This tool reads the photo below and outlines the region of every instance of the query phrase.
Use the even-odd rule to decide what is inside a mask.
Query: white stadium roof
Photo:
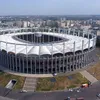
[[[25,54],[32,55],[30,54],[37,55],[50,55],[54,54],[52,55],[59,53],[64,54],[62,53],[73,52],[74,50],[74,41],[75,43],[75,51],[82,50],[82,42],[84,39],[84,44],[83,49],[87,49],[88,47],[89,39],[81,37],[71,35],[59,33],[44,32],[40,33],[42,32],[38,32],[36,33],[43,34],[52,35],[57,36],[68,39],[67,41],[61,42],[57,42],[53,43],[53,46],[51,43],[47,44],[46,43],[42,44],[30,44],[30,43],[28,44],[25,42],[14,39],[13,36],[17,35],[28,34],[34,34],[34,32],[24,32],[20,33],[15,33],[0,35],[0,41],[4,41],[2,42],[0,42],[0,46],[1,44],[0,48],[2,51],[2,49],[7,51],[8,52],[14,52],[16,54]],[[90,39],[90,47],[94,46],[93,45],[93,39]]]

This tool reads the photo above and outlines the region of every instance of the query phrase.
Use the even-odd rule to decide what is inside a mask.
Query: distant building
[[[83,25],[82,24],[81,29],[87,29],[87,30],[91,28],[91,25],[85,25],[87,26]]]
[[[23,26],[23,22],[21,21],[16,21],[14,24],[14,26],[21,27]]]
[[[100,20],[98,20],[97,19],[96,24],[100,25]]]
[[[64,28],[66,27],[66,23],[64,22],[62,22],[60,26]]]
[[[98,32],[97,30],[97,35],[100,36],[100,29]]]
[[[28,21],[23,21],[23,27],[25,28],[30,27],[30,22]]]

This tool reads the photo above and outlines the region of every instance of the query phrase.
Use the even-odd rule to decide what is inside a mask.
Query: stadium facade
[[[20,28],[16,29],[6,29],[0,30],[0,65],[10,71],[19,73],[36,74],[47,74],[54,73],[69,72],[81,69],[86,67],[94,61],[95,55],[96,35],[91,31],[87,30],[67,29],[63,29],[57,28],[59,29],[53,28]]]

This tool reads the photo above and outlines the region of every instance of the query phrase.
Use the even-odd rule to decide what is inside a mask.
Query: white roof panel
[[[39,46],[35,46],[28,52],[29,56],[30,54],[39,55]]]
[[[40,51],[40,55],[47,55],[45,54],[51,55],[51,53],[49,49],[48,50],[47,46],[40,46],[40,50],[38,51]]]

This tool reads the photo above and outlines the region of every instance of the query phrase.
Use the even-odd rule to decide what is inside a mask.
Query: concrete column
[[[52,62],[51,73],[53,73],[53,69],[54,65],[53,66],[54,57],[52,55]]]
[[[42,58],[43,66],[43,74],[47,73],[45,71],[48,69],[46,68],[45,70],[45,65],[47,67],[44,62],[44,57]],[[46,58],[46,60],[47,60],[47,59]]]
[[[79,62],[80,57],[79,59],[79,52],[77,55],[77,69],[81,68],[80,67]]]
[[[24,62],[24,58],[22,58],[23,67],[22,65],[23,69],[23,74],[25,69]]]
[[[17,58],[15,55],[15,60],[16,71],[17,73]],[[14,43],[15,47],[15,54],[16,56],[16,49],[17,45],[15,44]]]
[[[14,58],[16,60],[17,59],[15,55],[14,57],[12,54],[12,58],[11,62],[13,71],[17,71],[17,67],[14,62]],[[18,64],[17,63],[17,65],[18,65]]]
[[[11,55],[9,55],[9,68],[11,71]],[[1,61],[3,65],[3,59]],[[3,54],[2,53],[2,58],[3,58]],[[16,64],[15,65],[16,67]]]
[[[71,71],[71,55],[69,55],[69,69],[70,67],[69,71]]]
[[[85,56],[83,52],[83,67],[85,67]]]
[[[13,71],[15,71],[15,66],[14,62],[15,56],[12,55],[12,63]]]
[[[8,56],[8,52],[7,54],[7,63],[6,63],[8,70],[9,68],[9,63]],[[0,60],[1,62],[1,58],[0,56]],[[0,53],[0,55],[1,55],[1,54]]]
[[[40,50],[41,46],[39,44],[39,75],[40,73]]]
[[[88,55],[86,51],[86,67],[88,64]]]
[[[30,59],[30,66],[31,72],[30,72],[32,75],[32,69],[33,71],[32,66],[32,57],[28,58]]]
[[[28,72],[28,60],[27,49],[27,43],[26,46],[26,62],[27,74]]]
[[[85,66],[87,66],[87,53],[85,51],[85,60],[84,58],[85,62]]]
[[[84,40],[82,40],[82,52],[83,54],[84,46]]]
[[[91,39],[93,39],[93,43],[92,47],[94,48],[94,38]]]
[[[65,61],[65,41],[63,44],[63,71],[64,73]]]
[[[19,66],[19,72],[21,72],[21,67],[23,66],[20,66],[21,64],[20,60],[20,56],[18,57],[19,61],[18,63],[20,64],[18,64]]]
[[[77,67],[76,60],[76,55],[75,53],[74,62],[74,68],[76,71]]]
[[[36,62],[37,64],[37,58],[35,56],[34,59],[33,59],[35,63],[35,75],[37,73],[36,70],[36,64],[37,66]]]
[[[87,59],[87,64],[89,64],[89,53],[88,51],[87,55],[88,61]]]
[[[8,70],[9,68],[10,63],[8,59],[9,59],[8,53],[7,55],[7,66]],[[0,51],[0,56],[1,54],[0,59],[0,63],[2,66],[2,60],[1,56],[2,58],[2,53]]]
[[[1,63],[3,66],[3,62],[4,56],[3,58],[3,53],[1,53]]]
[[[77,54],[77,68],[79,69],[80,68],[79,61],[80,57],[79,59],[79,54]]]
[[[68,56],[65,56],[66,61],[65,65],[66,67],[66,71],[68,71]]]
[[[47,73],[49,73],[49,57],[47,57],[47,66],[46,64],[47,68]]]
[[[80,66],[81,61],[80,52],[79,55],[79,68],[81,68],[81,64]]]
[[[58,60],[59,58],[59,72],[61,72],[61,67],[60,69],[61,65],[61,58],[59,56]]]
[[[82,53],[80,53],[81,63],[81,69],[83,67],[82,64]]]
[[[86,66],[86,53],[84,51],[84,66]]]
[[[58,73],[57,68],[57,57],[55,57],[55,73]]]

